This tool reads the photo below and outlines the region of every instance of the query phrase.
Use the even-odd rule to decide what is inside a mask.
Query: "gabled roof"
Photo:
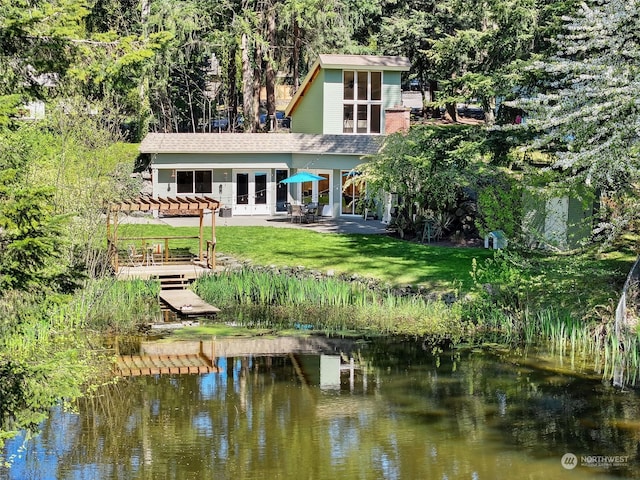
[[[348,69],[371,70],[400,71],[408,71],[411,65],[408,57],[393,56],[355,55],[330,54],[321,54],[311,67],[303,82],[294,95],[285,111],[286,116],[290,116],[297,105],[317,76],[318,73],[321,68],[330,69]]]
[[[149,133],[140,144],[140,153],[230,153],[296,153],[319,154],[365,155],[377,153],[384,137],[377,135],[329,135],[294,133],[153,133]]]

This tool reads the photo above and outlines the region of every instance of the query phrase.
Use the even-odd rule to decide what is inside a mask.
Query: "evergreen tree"
[[[620,207],[636,196],[640,152],[640,103],[638,95],[640,88],[640,38],[637,33],[640,20],[640,1],[598,0],[582,5],[574,17],[568,18],[562,34],[557,37],[558,53],[547,61],[536,63],[535,68],[547,81],[541,86],[538,94],[517,104],[527,111],[527,124],[539,134],[533,147],[546,149],[554,155],[553,168],[562,173],[563,179],[573,185],[583,184],[601,192],[611,199],[605,204],[614,206],[614,214],[600,228],[614,229],[623,227],[635,214],[636,208]]]

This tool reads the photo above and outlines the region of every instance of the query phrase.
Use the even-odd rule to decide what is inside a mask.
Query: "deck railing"
[[[191,263],[195,258],[199,259],[197,254],[192,254],[191,249],[187,246],[183,246],[177,247],[175,242],[187,240],[199,240],[199,236],[146,236],[118,237],[118,246],[120,247],[117,252],[112,251],[112,262],[113,266],[116,271],[122,266],[132,266],[131,263],[146,264],[155,263],[157,258],[159,262],[166,263]],[[130,246],[134,246],[136,250],[137,254],[141,256],[139,263],[131,258],[129,251]]]

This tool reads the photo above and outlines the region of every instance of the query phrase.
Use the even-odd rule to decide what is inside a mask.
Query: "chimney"
[[[398,132],[408,132],[410,125],[410,108],[402,106],[395,106],[385,110],[385,134],[390,134]]]

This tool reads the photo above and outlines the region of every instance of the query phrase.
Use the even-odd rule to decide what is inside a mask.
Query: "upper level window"
[[[381,133],[382,100],[382,72],[354,71],[343,71],[343,133]]]
[[[212,193],[212,170],[205,170],[201,171],[195,170],[197,171],[178,171],[176,179],[177,189],[177,193],[190,194],[197,194]]]

